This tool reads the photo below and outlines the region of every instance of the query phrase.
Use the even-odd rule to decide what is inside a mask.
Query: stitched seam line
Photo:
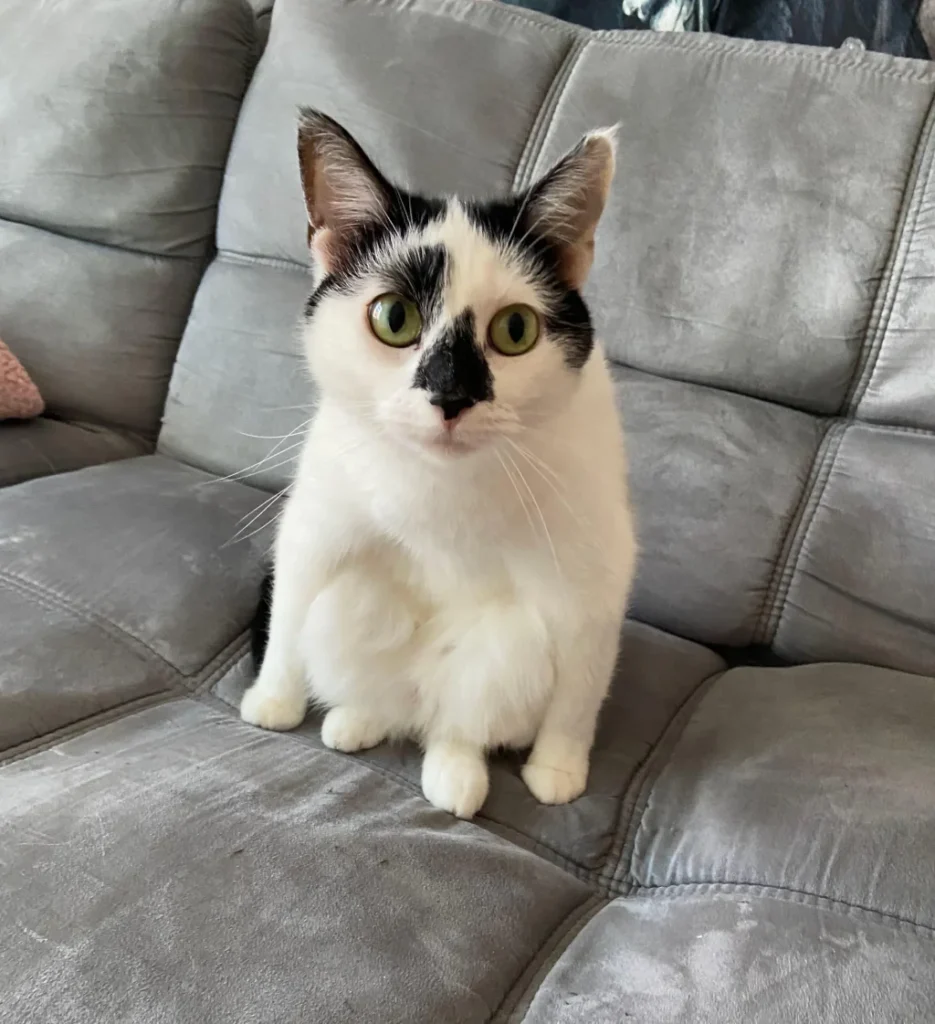
[[[4,582],[12,589],[45,602],[48,607],[63,611],[94,627],[114,641],[125,645],[147,660],[153,661],[159,669],[168,673],[171,678],[170,685],[180,683],[184,678],[183,674],[174,666],[139,638],[108,619],[96,613],[82,602],[67,598],[48,587],[0,568],[0,582]]]
[[[574,908],[555,926],[535,952],[516,980],[510,985],[500,1003],[489,1018],[490,1024],[502,1024],[510,1019],[514,1010],[535,987],[543,974],[548,971],[567,946],[568,942],[593,915],[607,903],[601,898],[593,895]]]
[[[639,780],[636,796],[625,832],[621,832],[619,851],[615,864],[609,857],[606,874],[606,889],[625,895],[632,889],[637,847],[640,835],[644,828],[646,810],[650,803],[655,785],[664,768],[669,762],[687,726],[701,702],[727,670],[722,670],[703,681],[683,703],[671,720],[664,733],[644,763],[645,767]]]
[[[691,53],[703,52],[718,56],[735,56],[754,60],[758,63],[789,63],[854,72],[866,78],[882,77],[929,84],[933,79],[932,70],[928,62],[901,59],[898,66],[895,60],[873,52],[864,52],[855,57],[845,51],[761,40],[738,39],[694,32],[676,36],[668,33],[638,32],[605,29],[593,31],[594,42],[614,50],[649,49]]]
[[[532,126],[515,171],[510,191],[519,192],[529,184],[536,163],[543,149],[551,129],[555,112],[572,73],[588,44],[588,36],[580,35],[573,40],[546,93]]]
[[[532,10],[491,4],[489,10],[496,11],[496,17],[507,23],[523,25],[532,25],[544,32],[555,35],[569,36],[577,26],[562,22],[552,16]],[[439,17],[447,17],[444,11],[439,10],[435,3],[421,5],[415,4],[408,0],[355,0],[364,6],[392,8],[397,13],[413,7],[419,7],[419,13]],[[470,10],[475,14],[479,14],[472,0],[469,4],[465,2],[462,6]],[[488,15],[487,22],[493,20]],[[356,2],[353,0],[345,0],[345,2]]]
[[[168,688],[163,690],[127,701],[73,722],[61,728],[26,741],[4,751],[0,758],[0,767],[42,752],[62,742],[92,731],[98,727],[108,724],[150,707],[185,699],[185,695],[173,689]]]
[[[63,611],[97,629],[115,642],[125,645],[170,675],[169,683],[188,693],[193,686],[204,685],[201,681],[204,674],[211,671],[218,662],[228,657],[233,659],[239,653],[237,649],[245,646],[247,633],[243,631],[211,657],[205,665],[190,674],[184,672],[156,651],[144,640],[124,627],[97,613],[87,604],[72,597],[67,597],[42,584],[4,569],[0,569],[0,583],[5,582],[10,588],[45,604],[51,609]]]
[[[190,677],[192,693],[197,694],[213,686],[241,661],[248,651],[250,644],[250,638],[249,629],[240,634],[194,676]]]
[[[819,471],[810,482],[812,486],[808,494],[808,503],[799,522],[799,528],[793,537],[777,589],[775,599],[764,634],[764,642],[771,647],[775,644],[786,608],[791,587],[814,523],[844,438],[849,427],[848,422],[837,422],[828,433],[828,442],[822,453],[822,459]]]
[[[654,744],[635,768],[622,791],[619,803],[618,819],[614,827],[607,855],[600,869],[594,872],[595,882],[606,892],[611,893],[616,891],[617,878],[627,850],[631,845],[631,836],[634,832],[637,815],[645,805],[641,798],[650,778],[654,782],[657,775],[656,766],[665,755],[666,761],[674,748],[684,726],[704,696],[727,669],[720,669],[711,675],[700,681],[671,716]],[[633,791],[637,794],[627,815],[626,811]],[[665,762],[661,761],[659,771]]]
[[[629,895],[660,898],[672,898],[680,896],[714,894],[763,896],[785,902],[798,902],[840,912],[854,911],[872,918],[878,922],[901,927],[935,940],[935,927],[904,916],[844,900],[832,898],[807,890],[786,886],[724,880],[717,881],[677,883],[658,886],[640,886],[633,889]]]
[[[157,261],[165,261],[178,264],[189,264],[194,270],[203,261],[210,251],[212,237],[210,233],[202,237],[203,246],[201,254],[191,255],[176,253],[158,253],[87,238],[20,217],[14,216],[7,212],[0,215],[0,222],[8,223],[80,244],[91,246],[110,252],[136,256]],[[223,171],[223,166],[219,166],[215,171],[220,175]],[[212,204],[210,209],[215,209],[216,205]]]
[[[797,559],[802,537],[801,526],[827,466],[829,453],[833,447],[836,452],[835,438],[841,430],[834,421],[828,420],[824,425],[819,441],[813,453],[808,473],[776,554],[751,639],[751,643],[771,643],[773,626],[778,618],[778,612],[787,595],[791,579],[790,566],[794,565]]]
[[[854,416],[870,384],[883,346],[893,308],[898,294],[909,250],[916,230],[924,196],[930,183],[933,163],[933,132],[935,128],[935,98],[933,98],[920,134],[905,187],[892,243],[870,315],[864,342],[852,382],[844,401],[842,411]]]
[[[294,260],[280,257],[273,257],[227,249],[218,249],[215,255],[215,262],[224,263],[247,267],[260,266],[290,271],[298,272],[307,278],[311,272],[309,266]]]

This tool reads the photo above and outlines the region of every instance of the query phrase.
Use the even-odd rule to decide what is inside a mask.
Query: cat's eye
[[[370,327],[377,339],[389,346],[403,348],[414,344],[419,338],[422,328],[422,319],[416,304],[404,296],[396,293],[388,293],[380,296],[371,303],[368,313]]]
[[[490,344],[503,355],[512,356],[522,355],[532,349],[538,339],[540,328],[539,318],[535,311],[525,304],[516,304],[504,308],[495,314],[490,324],[489,331]]]

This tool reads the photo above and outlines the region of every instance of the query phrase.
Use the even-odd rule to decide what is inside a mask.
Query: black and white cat
[[[428,801],[463,818],[478,812],[488,792],[487,750],[533,746],[522,778],[543,803],[565,803],[584,792],[598,711],[608,690],[637,552],[626,482],[625,452],[608,370],[579,291],[592,264],[595,232],[615,166],[612,132],[590,133],[540,181],[522,194],[486,203],[457,198],[427,199],[398,190],[384,178],[345,130],[321,113],[306,112],[299,129],[299,155],[316,276],[304,323],[304,343],[320,399],[278,531],[268,643],[258,678],[241,703],[242,718],[267,729],[288,730],[302,722],[309,700],[326,709],[321,736],[328,748],[355,752],[394,737],[415,737],[425,748],[421,782]]]

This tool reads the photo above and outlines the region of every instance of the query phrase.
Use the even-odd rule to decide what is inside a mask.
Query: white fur
[[[625,454],[609,373],[599,345],[581,371],[567,368],[560,348],[544,336],[531,352],[511,359],[488,350],[496,398],[469,409],[450,434],[424,392],[410,386],[420,351],[382,346],[367,329],[366,306],[386,285],[375,277],[352,295],[333,295],[324,300],[306,332],[306,355],[322,395],[278,533],[270,641],[260,674],[241,705],[244,720],[272,729],[290,729],[302,721],[308,699],[328,709],[321,731],[326,746],[352,752],[394,737],[414,737],[425,747],[422,786],[429,801],[463,818],[478,812],[489,790],[485,752],[498,746],[533,747],[522,775],[535,797],[548,804],[570,801],[584,791],[597,715],[609,685],[635,562],[635,545],[627,494]],[[512,302],[542,305],[519,263],[478,234],[455,202],[444,220],[403,244],[444,242],[454,254],[454,272],[444,297],[446,318],[472,306],[481,338],[493,313]],[[433,344],[431,328],[421,347]]]

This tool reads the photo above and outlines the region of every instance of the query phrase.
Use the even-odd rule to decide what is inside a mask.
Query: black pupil
[[[513,312],[508,319],[507,327],[508,333],[512,342],[517,343],[521,342],[525,333],[525,322],[523,316],[518,312]]]
[[[387,318],[387,322],[391,332],[395,334],[400,332],[404,326],[406,319],[406,312],[403,303],[399,301],[395,301],[390,307]]]

